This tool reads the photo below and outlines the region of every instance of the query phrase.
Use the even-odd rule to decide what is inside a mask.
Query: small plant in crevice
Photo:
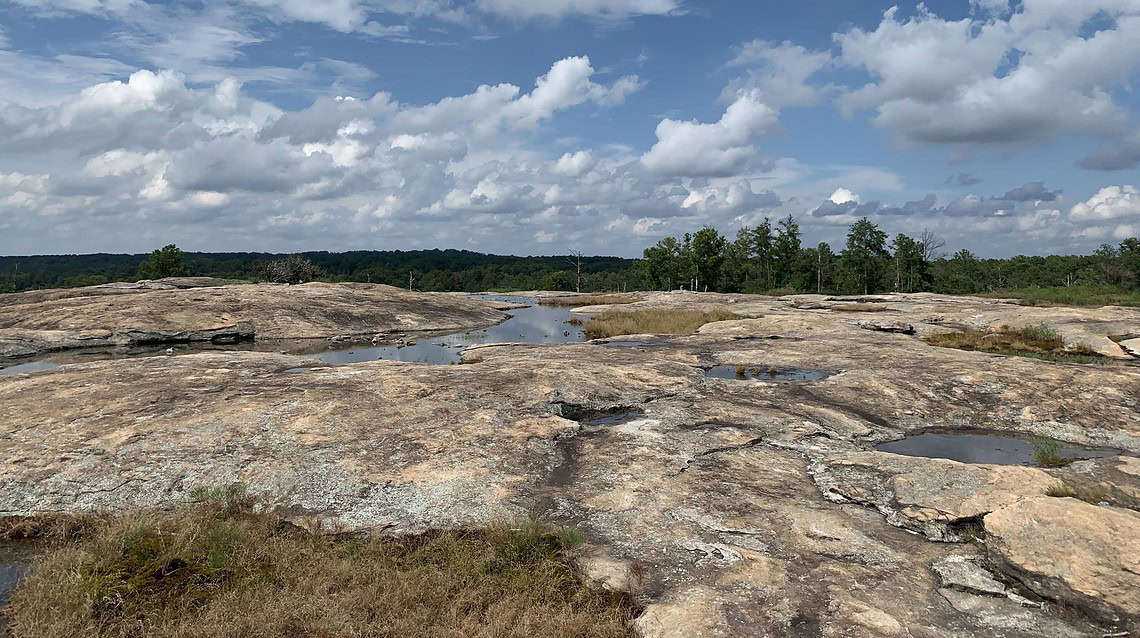
[[[1045,495],[1057,498],[1074,498],[1093,505],[1097,505],[1110,499],[1110,488],[1102,484],[1098,484],[1094,486],[1074,486],[1064,481],[1060,481],[1046,489]]]
[[[587,539],[584,533],[576,527],[570,526],[560,528],[557,532],[556,535],[562,548],[567,551],[574,551],[586,545]]]
[[[1056,468],[1063,467],[1071,463],[1072,459],[1066,458],[1060,454],[1060,447],[1057,441],[1046,439],[1039,439],[1033,443],[1034,450],[1033,455],[1034,462],[1037,466],[1047,468]]]

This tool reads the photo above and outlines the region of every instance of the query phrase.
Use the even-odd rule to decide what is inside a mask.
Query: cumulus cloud
[[[1135,187],[1130,185],[1114,186],[1105,186],[1086,201],[1078,203],[1071,208],[1070,216],[1073,220],[1080,221],[1094,222],[1127,218],[1140,218],[1140,191]]]
[[[692,176],[723,176],[736,173],[757,156],[757,150],[754,145],[758,138],[776,124],[778,117],[776,110],[761,102],[756,94],[744,94],[728,107],[719,121],[712,123],[689,122],[665,119],[660,122],[656,129],[657,142],[641,159],[642,164],[651,171],[664,174]]]
[[[1007,144],[1043,141],[1068,132],[1108,133],[1119,130],[1127,119],[1126,112],[1113,100],[1112,89],[1124,85],[1140,65],[1140,5],[1118,0],[1090,0],[1078,3],[1025,2],[1017,12],[1004,16],[997,1],[974,3],[988,9],[986,19],[943,20],[921,5],[917,16],[900,20],[897,8],[888,9],[874,31],[855,28],[835,36],[842,64],[865,70],[871,79],[865,86],[845,93],[840,102],[848,112],[865,108],[875,109],[874,123],[895,132],[901,141],[916,144]],[[1082,31],[1088,19],[1105,15],[1112,25],[1085,37]]]
[[[740,67],[746,69],[746,75],[731,82],[724,90],[721,98],[729,101],[743,92],[754,92],[767,104],[778,107],[811,105],[817,101],[821,88],[809,83],[810,78],[828,66],[832,60],[831,52],[824,51],[813,51],[787,41],[777,44],[762,40],[755,40],[737,47],[735,57],[728,63],[728,67]]]

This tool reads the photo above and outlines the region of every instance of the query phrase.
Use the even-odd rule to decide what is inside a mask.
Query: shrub
[[[1035,464],[1041,467],[1050,468],[1064,467],[1073,461],[1062,456],[1059,451],[1059,444],[1055,441],[1047,439],[1039,439],[1033,443],[1034,449],[1033,456]]]
[[[158,279],[170,277],[189,276],[190,270],[185,263],[183,251],[173,244],[153,251],[148,258],[140,264],[138,272],[139,279]]]
[[[262,268],[262,278],[267,282],[291,284],[305,283],[322,277],[324,273],[318,266],[298,255],[291,255],[282,259],[265,264]]]

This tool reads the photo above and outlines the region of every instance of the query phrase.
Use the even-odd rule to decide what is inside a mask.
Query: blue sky
[[[866,215],[890,233],[933,230],[957,247],[988,256],[1084,252],[1140,233],[1140,0],[939,0],[923,4],[840,0],[773,2],[658,0],[212,0],[185,3],[136,0],[0,0],[0,254],[140,251],[173,241],[190,250],[309,250],[455,248],[518,254],[583,252],[635,256],[662,237],[710,224],[730,235],[742,226],[790,214],[798,217],[808,242],[827,241],[839,249],[849,223]]]

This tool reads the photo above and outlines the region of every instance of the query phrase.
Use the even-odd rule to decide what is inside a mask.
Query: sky
[[[0,255],[147,251],[170,242],[191,251],[274,251],[453,248],[516,255],[583,253],[634,257],[663,237],[711,225],[729,236],[766,218],[797,217],[807,244],[826,241],[841,250],[849,224],[865,215],[890,235],[931,230],[945,239],[947,252],[966,247],[979,256],[1089,252],[1140,232],[1140,0],[930,0],[924,3],[863,0],[297,0],[0,0]]]

